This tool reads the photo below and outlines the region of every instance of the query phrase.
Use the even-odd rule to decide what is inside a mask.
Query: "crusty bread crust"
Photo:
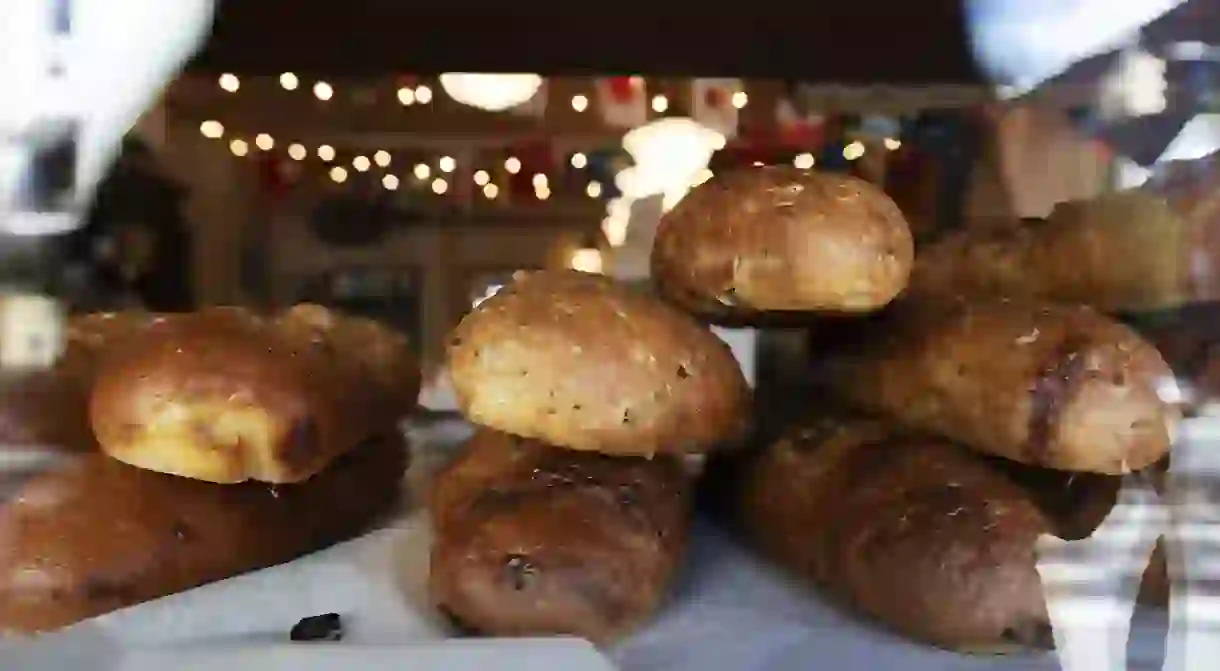
[[[748,425],[750,392],[739,367],[727,345],[687,315],[661,301],[632,290],[603,277],[571,271],[543,271],[526,274],[475,308],[453,331],[448,346],[448,366],[461,412],[475,424],[573,449],[621,455],[698,452],[740,439]]]

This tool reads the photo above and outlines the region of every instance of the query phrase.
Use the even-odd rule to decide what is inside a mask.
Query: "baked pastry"
[[[448,346],[448,365],[460,411],[475,424],[573,449],[620,455],[651,455],[664,452],[697,452],[740,439],[747,428],[750,391],[729,347],[703,326],[670,305],[601,276],[569,271],[542,271],[523,274],[470,312],[453,331]]]
[[[699,315],[712,320],[759,317],[768,312],[805,311],[857,313],[873,311],[889,303],[906,286],[913,259],[913,236],[899,208],[881,189],[863,180],[833,173],[774,166],[721,173],[696,188],[659,220],[651,256],[651,275],[661,294]]]
[[[47,462],[46,469],[24,482],[0,507],[0,631],[29,632],[59,628],[93,616],[270,565],[282,563],[358,534],[396,502],[408,453],[401,437],[394,433],[370,441],[340,457],[323,472],[303,483],[274,486],[258,483],[221,485],[167,475],[129,466],[94,450]]]
[[[317,474],[332,460],[374,434],[388,429],[413,409],[421,378],[404,339],[363,321],[353,321],[319,307],[307,307],[270,319],[239,308],[214,308],[195,313],[162,316],[104,357],[90,399],[91,426],[100,445],[109,456],[141,468],[219,483],[234,483],[251,480],[275,483],[299,482]]]
[[[941,439],[903,433],[884,420],[850,414],[816,413],[747,460],[732,461],[736,468],[736,523],[765,555],[798,575],[821,586],[830,595],[914,639],[963,652],[992,653],[1030,647],[1046,648],[1054,645],[1034,553],[1036,538],[1045,533],[1063,537],[1092,534],[1080,522],[1091,516],[1094,528],[1113,503],[1116,479],[1075,482],[1066,474],[1044,473],[1059,478],[1058,486],[1036,494],[1011,477],[1010,462],[982,457]]]
[[[1214,215],[1220,208],[1220,191],[1213,182],[1211,192],[1172,193],[1167,195],[1143,189],[1101,196],[1092,200],[1068,202],[1057,205],[1045,221],[957,232],[919,252],[908,293],[918,296],[1024,296],[1059,302],[1088,304],[1107,312],[1159,310],[1220,298],[1220,279],[1214,271],[1220,261],[1220,241]]]
[[[633,629],[657,612],[680,562],[689,528],[689,483],[677,458],[612,457],[572,451],[483,429],[472,438],[459,458],[438,476],[430,505],[436,530],[428,586],[436,607],[465,629],[492,636],[573,635],[605,643]]]
[[[904,304],[874,328],[878,336],[858,347],[843,349],[819,362],[818,380],[857,404],[886,414],[911,427],[946,436],[970,448],[1023,463],[1062,470],[1121,474],[1145,468],[1167,454],[1179,412],[1159,398],[1158,390],[1174,377],[1158,351],[1127,327],[1085,307],[1042,305],[996,298],[944,306]]]

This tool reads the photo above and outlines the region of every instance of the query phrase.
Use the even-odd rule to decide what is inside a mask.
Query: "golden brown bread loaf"
[[[406,449],[399,435],[375,439],[344,455],[323,472],[304,483],[274,486],[257,483],[221,485],[167,475],[129,466],[98,452],[68,457],[30,478],[0,508],[0,631],[32,632],[59,628],[93,616],[259,568],[282,563],[357,534],[395,503],[406,462]]]
[[[736,460],[736,522],[766,556],[798,575],[823,587],[827,593],[912,638],[963,652],[1003,652],[1015,647],[1046,647],[1054,645],[1034,553],[1035,540],[1044,533],[1067,538],[1088,536],[1113,505],[1118,479],[1040,472],[974,454],[939,438],[905,434],[887,422],[853,414],[818,414],[806,419],[781,438],[746,460]],[[1030,491],[1031,481],[1010,477],[1014,467],[1035,478],[1049,478],[1039,492]]]
[[[635,457],[611,457],[557,448],[485,429],[476,434],[457,461],[437,477],[431,508],[436,530],[428,585],[435,605],[464,628],[488,635],[505,636],[567,634],[603,643],[624,634],[653,615],[662,603],[683,554],[689,523],[689,485],[677,459],[660,455],[652,460]]]
[[[299,482],[317,474],[332,460],[375,433],[386,430],[413,409],[420,384],[419,373],[402,338],[362,320],[353,320],[311,305],[268,319],[237,308],[214,308],[195,313],[162,316],[104,357],[91,395],[90,418],[98,442],[108,455],[138,467],[218,483],[234,483],[252,480],[276,483]]]
[[[1157,351],[1130,329],[1086,307],[1036,305],[1020,301],[982,299],[976,303],[956,303],[950,306],[905,305],[875,327],[880,336],[858,348],[847,348],[823,361],[819,380],[857,404],[890,415],[905,425],[946,436],[971,448],[1027,464],[1063,470],[1118,474],[1143,469],[1166,455],[1179,412],[1159,399],[1158,390],[1173,374]]]
[[[868,312],[886,305],[906,286],[913,259],[912,233],[899,208],[882,190],[862,180],[843,175],[775,166],[721,173],[693,190],[659,222],[651,257],[651,275],[663,295],[699,315],[714,320],[777,311]]]
[[[542,271],[524,274],[474,309],[453,331],[448,346],[448,366],[461,412],[476,424],[572,449],[623,455],[649,455],[666,452],[697,452],[740,439],[748,426],[750,390],[728,346],[706,328],[672,306],[600,276],[570,271]]]
[[[1220,211],[1220,181],[1213,181],[1210,191],[1198,190],[1158,193],[1146,188],[1057,205],[1045,221],[1014,223],[1010,226],[961,231],[919,252],[912,275],[909,296],[1027,296],[1060,302],[1088,304],[1107,312],[1157,310],[1220,298],[1220,241],[1217,215]]]
[[[101,313],[71,316],[66,325],[64,351],[54,366],[46,370],[0,373],[0,447],[21,448],[36,448],[50,446],[92,448],[93,440],[87,414],[88,396],[100,355],[106,346],[145,326],[152,317],[148,313]]]

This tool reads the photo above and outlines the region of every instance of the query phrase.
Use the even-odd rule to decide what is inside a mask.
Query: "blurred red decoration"
[[[704,91],[704,101],[707,106],[713,108],[719,108],[725,106],[728,101],[728,94],[726,90],[720,87],[710,87]]]
[[[398,88],[413,88],[419,84],[419,77],[415,75],[403,74],[395,77],[395,83]]]
[[[639,80],[635,77],[611,77],[608,82],[610,91],[615,101],[622,103],[630,102],[637,94],[640,87]]]
[[[274,202],[279,201],[287,196],[296,177],[292,172],[292,168],[285,165],[286,161],[277,155],[267,152],[259,152],[257,159],[257,165],[260,190],[265,197]]]

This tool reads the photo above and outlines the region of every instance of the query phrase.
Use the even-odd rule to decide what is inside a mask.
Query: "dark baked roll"
[[[905,304],[874,326],[874,336],[857,347],[844,347],[819,361],[819,381],[861,406],[892,416],[905,425],[945,436],[973,449],[1027,464],[1063,470],[1121,474],[1144,469],[1167,454],[1180,413],[1177,407],[1160,399],[1163,386],[1173,383],[1173,373],[1156,349],[1129,328],[1089,308],[988,299],[951,304]]]
[[[688,530],[689,508],[687,480],[677,459],[667,458],[609,457],[557,448],[483,429],[471,440],[458,460],[438,476],[432,500],[435,537],[429,579],[430,594],[439,609],[466,629],[492,636],[575,635],[599,642],[612,640],[647,620],[660,607],[681,560]]]
[[[395,504],[408,457],[402,438],[394,434],[370,441],[339,458],[323,472],[303,483],[274,486],[258,483],[221,485],[158,473],[124,464],[92,449],[85,454],[62,454],[46,463],[0,504],[0,631],[32,632],[59,628],[93,616],[289,560],[357,535]]]
[[[651,275],[661,294],[699,315],[715,321],[767,320],[767,313],[800,312],[859,313],[873,311],[889,303],[906,286],[913,261],[913,238],[900,209],[882,190],[865,181],[845,175],[775,166],[721,173],[694,189],[659,221],[651,257]]]
[[[1088,537],[1109,512],[1117,496],[1120,479],[1033,469],[973,453],[939,438],[910,435],[884,420],[838,411],[811,415],[758,453],[731,461],[735,500],[734,521],[766,556],[822,588],[826,593],[914,639],[963,652],[1003,652],[1027,647],[1044,648],[1054,645],[1035,556],[1035,543],[1042,533],[1070,539]],[[1152,601],[1164,598],[1151,583],[1143,597]]]

